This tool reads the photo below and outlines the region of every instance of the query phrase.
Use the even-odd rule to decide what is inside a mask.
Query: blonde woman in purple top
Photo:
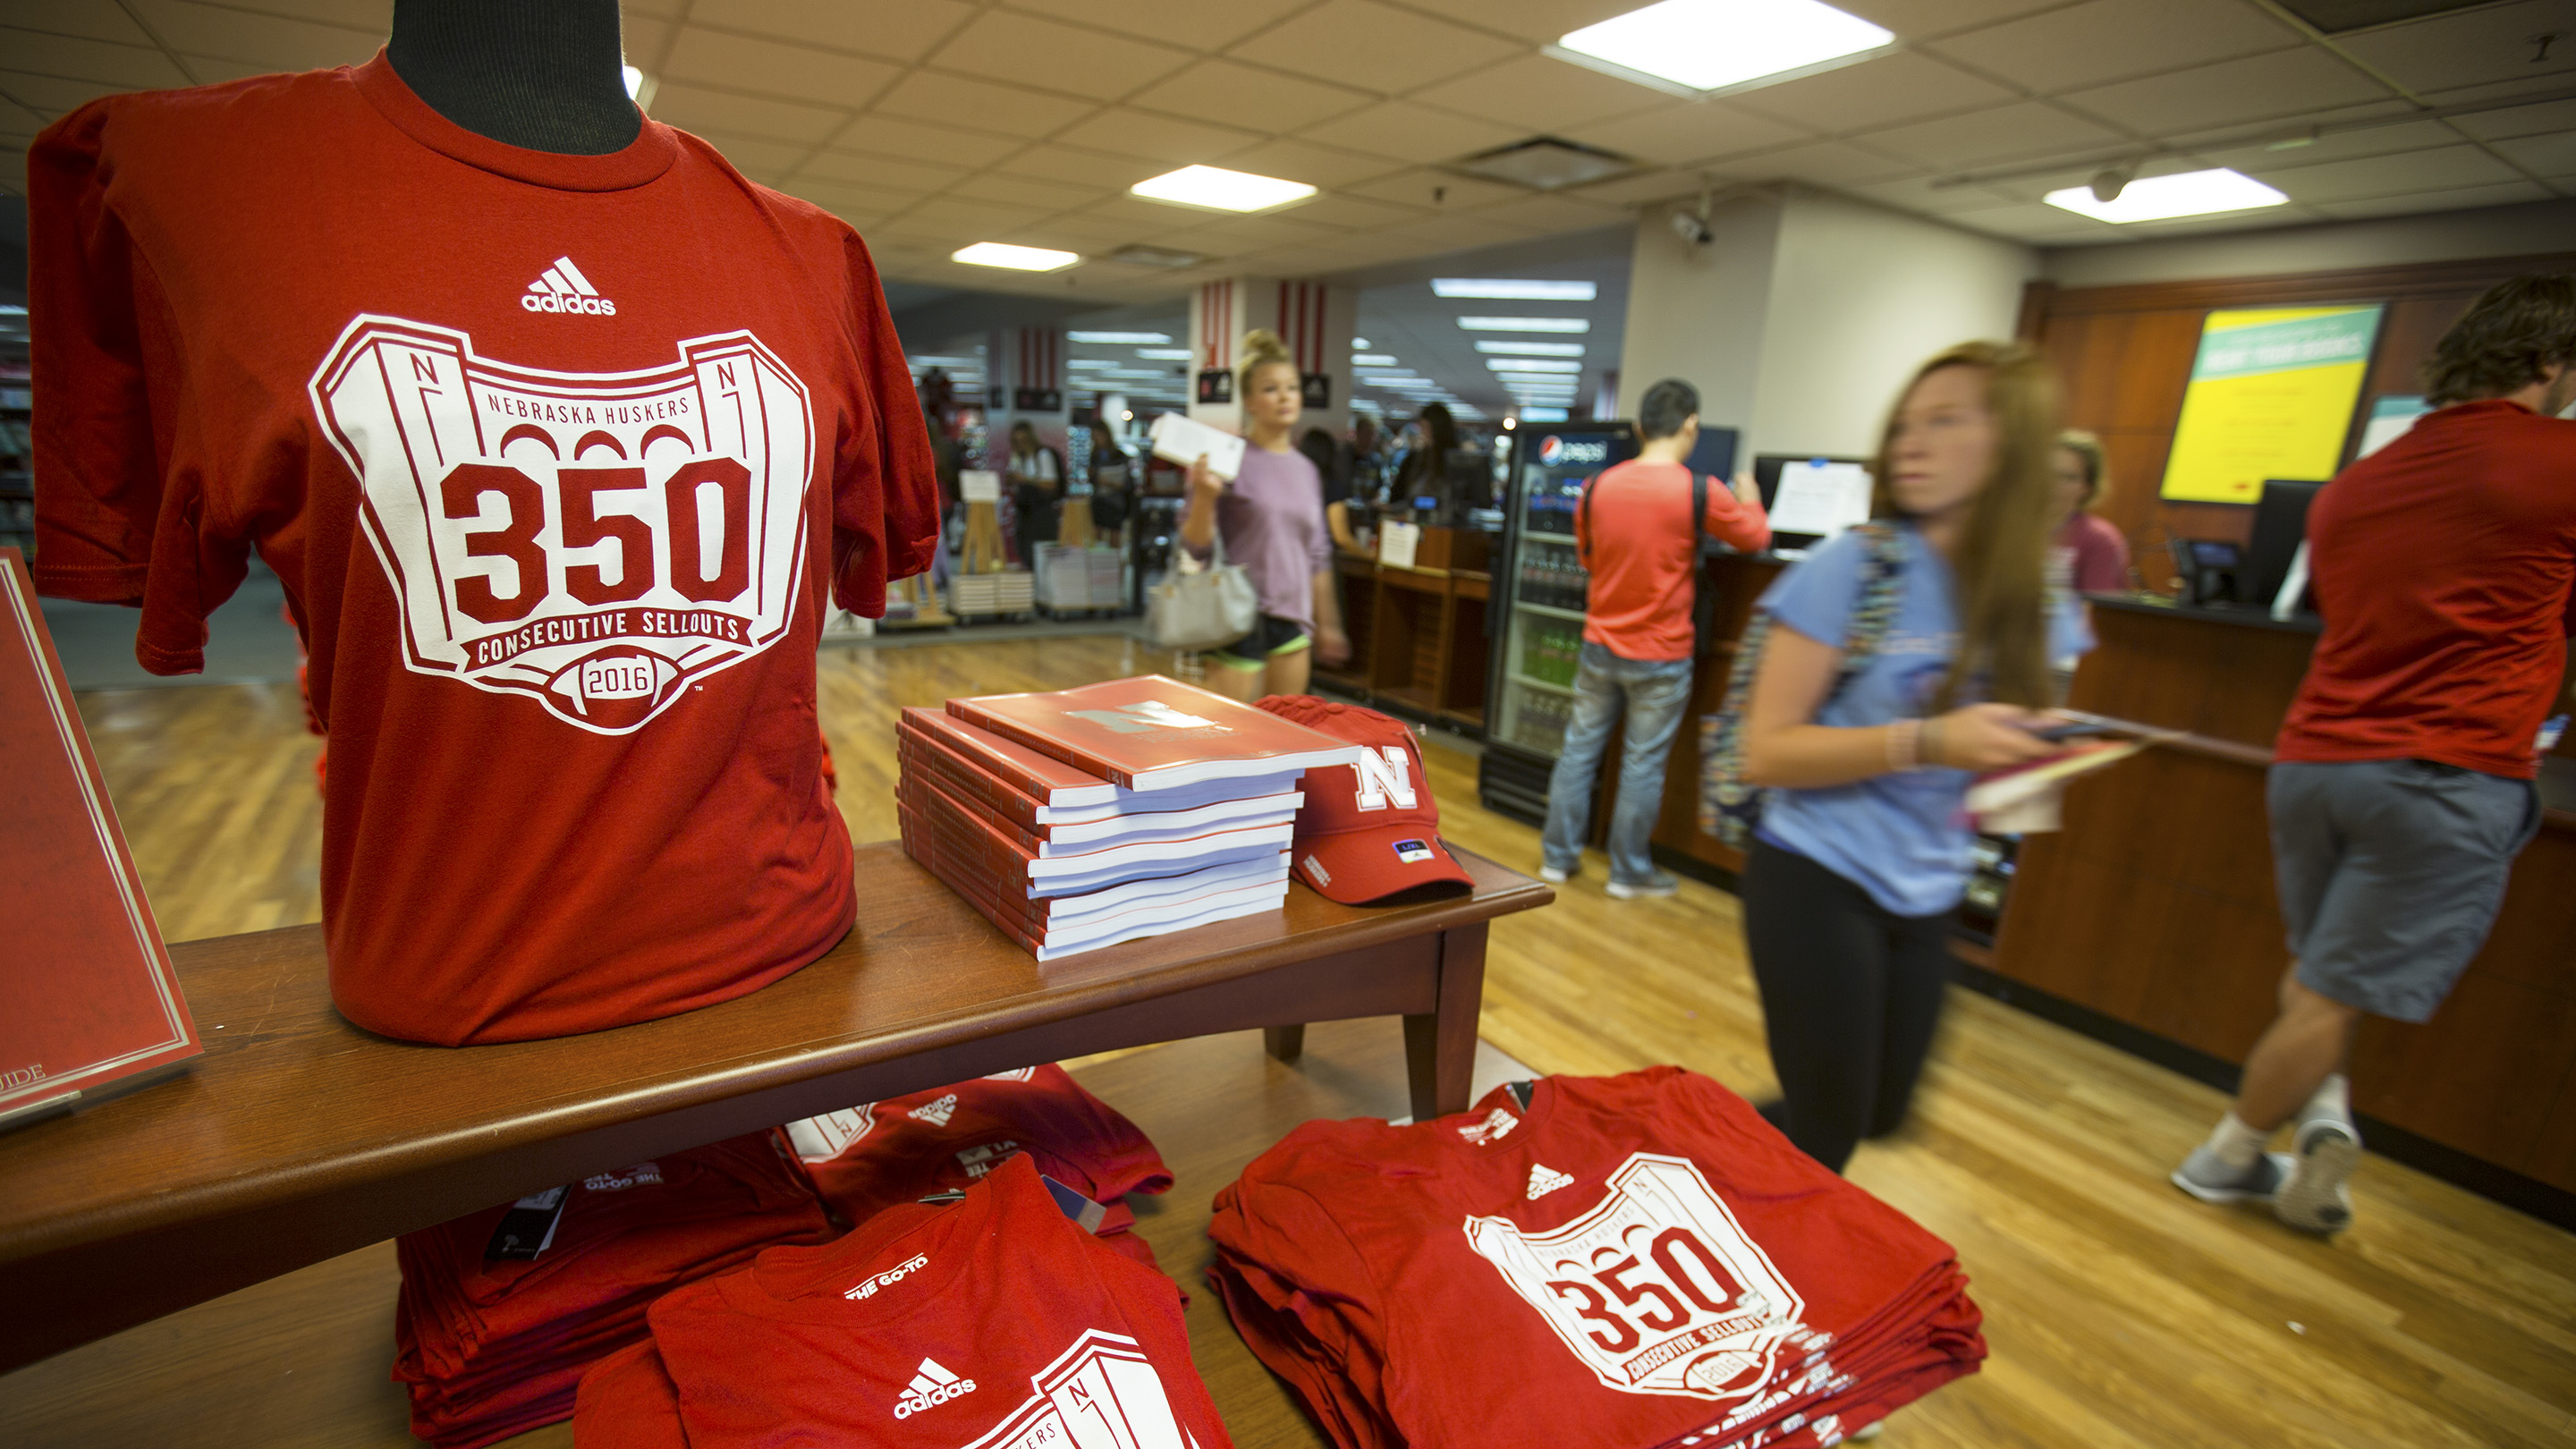
[[[1245,337],[1238,383],[1248,441],[1240,471],[1230,484],[1208,470],[1204,456],[1190,468],[1190,499],[1182,524],[1182,541],[1195,556],[1208,557],[1220,532],[1228,561],[1244,567],[1257,594],[1259,614],[1251,634],[1209,655],[1208,687],[1246,703],[1270,694],[1305,694],[1314,657],[1331,667],[1349,657],[1334,585],[1321,479],[1313,463],[1291,444],[1302,409],[1301,378],[1293,360],[1276,334],[1258,329]]]

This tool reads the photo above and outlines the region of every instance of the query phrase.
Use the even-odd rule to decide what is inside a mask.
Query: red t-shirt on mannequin
[[[568,1034],[669,1014],[752,991],[821,955],[854,921],[850,843],[821,781],[813,650],[827,604],[880,613],[886,580],[927,568],[938,527],[932,461],[906,364],[865,245],[828,213],[749,183],[704,142],[648,120],[625,150],[591,157],[522,150],[465,131],[421,103],[381,56],[365,66],[94,101],[48,128],[29,155],[37,465],[49,482],[39,513],[39,586],[59,596],[142,605],[138,658],[160,674],[200,669],[206,617],[242,580],[252,547],[279,573],[310,651],[311,703],[331,734],[321,878],[334,998],[353,1022],[388,1035],[451,1044]]]

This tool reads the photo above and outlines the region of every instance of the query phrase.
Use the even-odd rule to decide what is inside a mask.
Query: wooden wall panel
[[[2355,1045],[2352,1073],[2355,1109],[2495,1163],[2529,1173],[2556,1086],[2566,1077],[2570,1041],[2576,1041],[2576,1000],[2523,987],[2501,973],[2473,966],[2449,995],[2432,1021],[2420,1026],[2368,1018]]]

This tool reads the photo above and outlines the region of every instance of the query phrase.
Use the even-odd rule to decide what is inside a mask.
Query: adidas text
[[[894,1417],[899,1420],[976,1391],[978,1385],[970,1378],[959,1378],[931,1359],[924,1358],[910,1383],[902,1393],[894,1410]]]
[[[532,312],[551,313],[580,313],[614,316],[617,308],[612,300],[601,297],[568,256],[559,258],[527,288],[520,298],[523,308]]]

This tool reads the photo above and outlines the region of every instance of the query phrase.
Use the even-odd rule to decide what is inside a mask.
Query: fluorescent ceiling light
[[[1120,366],[1119,362],[1112,359],[1090,358],[1073,358],[1064,363],[1067,368],[1110,368]]]
[[[1364,367],[1373,366],[1391,366],[1397,364],[1398,360],[1393,354],[1355,354],[1351,360],[1354,366]]]
[[[2111,201],[2100,200],[2088,184],[2049,192],[2042,199],[2049,205],[2108,222],[2128,223],[2253,209],[2287,203],[2288,197],[2279,190],[2227,167],[2129,181]]]
[[[981,367],[981,358],[968,356],[914,355],[907,359],[913,366],[926,367],[934,366],[949,367]]]
[[[1468,298],[1567,301],[1593,301],[1597,294],[1596,284],[1589,281],[1562,281],[1527,279],[1493,279],[1437,278],[1430,282],[1435,295],[1446,298]]]
[[[1525,407],[1519,410],[1519,416],[1523,421],[1534,422],[1560,422],[1567,421],[1569,416],[1567,409],[1559,407]]]
[[[1784,79],[1858,59],[1893,43],[1891,31],[1815,0],[1665,0],[1564,35],[1548,52],[1562,59],[1682,93],[1703,93]]]
[[[1129,192],[1140,197],[1195,207],[1241,213],[1263,211],[1316,195],[1317,187],[1308,184],[1201,165],[1194,165],[1134,184]]]
[[[1037,272],[1049,272],[1073,265],[1082,260],[1077,253],[994,242],[980,242],[954,251],[951,260],[965,264]]]
[[[1590,325],[1589,319],[1554,317],[1511,317],[1467,316],[1458,318],[1458,325],[1463,329],[1474,331],[1526,332],[1572,334],[1588,333]]]
[[[1138,348],[1135,356],[1146,359],[1186,361],[1191,359],[1192,354],[1188,348],[1159,347]]]
[[[1362,337],[1355,337],[1352,342],[1353,350],[1356,352],[1369,350],[1372,345],[1369,339]]]
[[[1067,332],[1068,339],[1076,343],[1118,345],[1159,345],[1168,344],[1173,340],[1169,334],[1158,332],[1130,331],[1097,331],[1075,330]]]
[[[1486,340],[1480,339],[1474,343],[1475,351],[1484,354],[1562,357],[1582,357],[1585,353],[1585,345],[1580,343],[1566,343]]]
[[[638,68],[631,65],[621,67],[625,92],[631,100],[635,99],[641,90],[645,74]]]
[[[1487,357],[1484,364],[1494,372],[1551,373],[1579,373],[1583,367],[1582,363],[1570,360],[1505,357]]]

